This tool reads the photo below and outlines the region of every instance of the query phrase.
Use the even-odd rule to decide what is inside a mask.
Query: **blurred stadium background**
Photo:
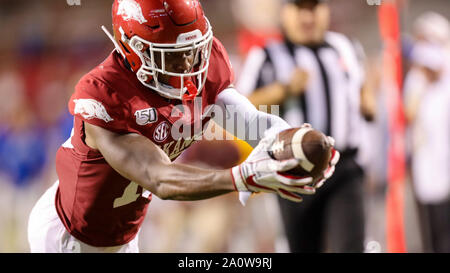
[[[75,84],[81,76],[103,60],[114,47],[100,29],[100,25],[111,26],[110,11],[112,0],[82,1],[64,0],[1,0],[0,5],[0,31],[2,39],[0,49],[0,252],[28,252],[27,233],[27,221],[30,210],[42,193],[57,180],[54,164],[54,156],[57,149],[69,136],[72,123],[66,104]],[[272,196],[265,194],[256,195],[246,207],[241,207],[234,193],[218,198],[196,202],[182,202],[162,201],[154,197],[140,236],[141,252],[287,252],[287,247],[281,227],[276,203]],[[239,81],[239,69],[251,44],[260,42],[265,37],[277,37],[279,0],[202,0],[205,11],[213,26],[214,33],[224,44],[228,51]],[[363,150],[361,159],[367,169],[366,198],[367,252],[387,252],[386,229],[386,120],[381,117],[365,132],[368,144]],[[369,5],[367,0],[331,0],[332,19],[331,28],[359,40],[366,52],[370,73],[378,74],[383,47],[379,33],[376,5]],[[449,0],[401,0],[401,30],[404,43],[404,67],[408,65],[408,50],[414,20],[425,11],[436,11],[448,17],[450,13]],[[197,145],[181,159],[207,164],[204,159],[214,146],[218,154],[227,154],[223,160],[209,163],[210,167],[227,167],[244,159],[250,148],[241,142],[211,143]],[[404,194],[404,226],[407,252],[427,252],[421,237],[415,197],[410,182],[407,178]],[[385,112],[386,105],[378,103],[377,108]]]

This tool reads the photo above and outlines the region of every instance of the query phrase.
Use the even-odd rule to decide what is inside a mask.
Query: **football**
[[[314,178],[312,184],[318,183],[322,176],[323,172],[328,166],[329,161],[332,155],[332,145],[326,136],[321,132],[308,127],[303,127],[299,128],[293,128],[282,131],[278,134],[276,139],[269,150],[269,153],[272,158],[278,160],[285,160],[294,158],[301,159],[300,163],[297,167],[282,173],[296,177],[301,177],[310,176]]]

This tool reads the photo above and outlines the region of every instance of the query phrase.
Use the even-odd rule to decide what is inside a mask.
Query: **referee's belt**
[[[339,151],[340,153],[341,158],[347,158],[354,157],[356,156],[358,152],[358,148],[348,148],[342,151]]]

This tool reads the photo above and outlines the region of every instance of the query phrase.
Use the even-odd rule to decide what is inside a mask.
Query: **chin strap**
[[[101,28],[105,33],[108,37],[113,43],[116,49],[122,56],[126,61],[126,57],[124,53],[117,42],[111,34],[107,29],[106,27],[102,25]]]
[[[194,83],[191,81],[189,80],[185,82],[185,87],[187,90],[183,95],[182,100],[185,101],[191,101],[195,99],[195,98],[198,94],[198,90]]]
[[[195,98],[198,94],[198,90],[195,84],[190,80],[185,80],[184,83],[183,89],[186,88],[186,92],[182,95],[182,101],[191,101],[195,99]],[[170,85],[175,88],[180,89],[181,87],[181,78],[179,77],[170,77],[169,82]]]

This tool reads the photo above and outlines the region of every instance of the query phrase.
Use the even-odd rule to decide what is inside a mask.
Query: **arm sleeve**
[[[271,134],[275,134],[286,129],[291,128],[285,121],[276,115],[270,114],[257,110],[253,104],[244,96],[237,92],[236,89],[230,87],[220,93],[217,98],[216,105],[219,106],[220,113],[214,115],[214,121],[225,129],[225,130],[248,143],[254,148],[264,136]]]

